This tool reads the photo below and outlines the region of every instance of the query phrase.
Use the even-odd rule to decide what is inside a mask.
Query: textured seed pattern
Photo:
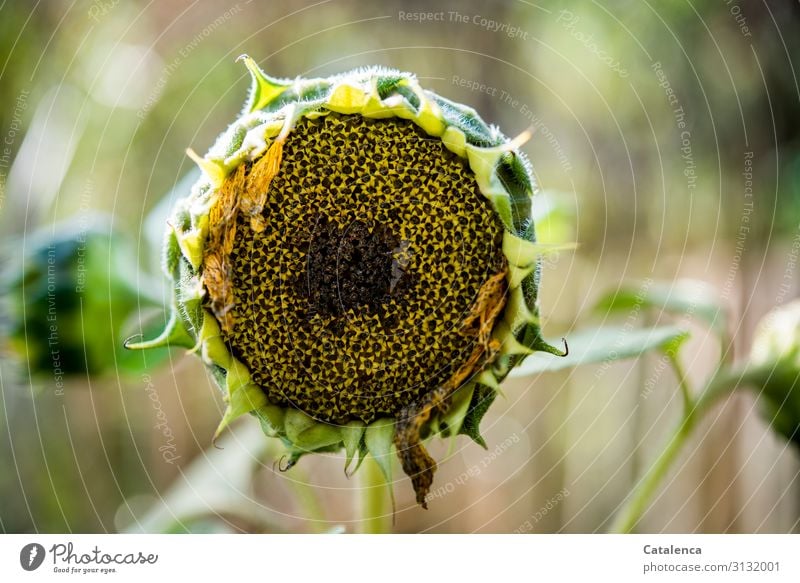
[[[399,119],[369,120],[357,115],[331,114],[314,120],[300,119],[284,145],[282,166],[270,184],[263,213],[264,229],[255,233],[248,218],[238,216],[235,246],[230,256],[234,284],[233,327],[225,339],[234,355],[247,366],[272,403],[296,407],[317,419],[336,423],[392,416],[444,383],[470,358],[476,339],[461,329],[483,283],[503,268],[502,225],[480,192],[468,165],[409,121]],[[340,289],[363,290],[372,297],[330,305]],[[344,266],[320,265],[320,257],[347,262]],[[359,254],[369,255],[368,269],[359,269]],[[346,270],[339,280],[330,277],[331,269]],[[376,252],[389,254],[391,261],[375,260]],[[336,248],[320,253],[320,240]]]

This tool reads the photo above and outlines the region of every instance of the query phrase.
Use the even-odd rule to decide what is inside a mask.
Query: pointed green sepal
[[[275,405],[267,405],[255,411],[255,413],[260,422],[264,434],[268,437],[278,437],[285,434],[284,425],[285,415],[286,409]]]
[[[247,113],[262,109],[276,99],[289,88],[293,84],[290,82],[276,79],[269,76],[264,72],[252,58],[247,55],[241,55],[236,61],[243,61],[251,76],[251,89],[245,109]]]
[[[548,343],[540,336],[538,336],[530,348],[537,352],[546,352],[563,358],[569,354],[569,347],[566,338],[562,338],[564,345],[564,349],[562,350]]]
[[[361,87],[348,83],[341,83],[334,88],[329,97],[326,108],[332,111],[344,114],[351,114],[361,112],[367,104],[368,96]]]
[[[169,222],[164,237],[162,260],[162,269],[167,276],[176,279],[179,277],[179,269],[182,252],[178,240],[177,234],[174,227]]]
[[[492,337],[500,342],[500,355],[528,355],[534,352],[534,349],[517,340],[509,323],[504,320],[497,325]]]
[[[535,263],[526,267],[518,267],[510,263],[508,267],[509,269],[507,278],[510,289],[516,288],[520,286],[525,279],[537,268]]]
[[[223,418],[216,430],[212,440],[216,441],[223,431],[237,418],[245,414],[256,410],[266,405],[266,398],[263,392],[259,387],[252,383],[248,382],[232,390]],[[230,377],[230,370],[227,377]]]
[[[395,429],[393,419],[380,419],[368,425],[365,432],[364,441],[368,451],[379,465],[387,483],[391,485],[392,477],[392,467],[393,459],[392,448]]]
[[[351,471],[350,475],[354,475],[358,471],[368,454],[369,453],[366,444],[365,440],[363,436],[359,443],[358,452],[358,458],[356,462],[355,468]]]
[[[395,501],[393,488],[392,475],[393,454],[392,449],[395,430],[394,421],[388,418],[375,421],[367,426],[364,437],[364,443],[367,450],[379,467],[384,478],[388,489],[393,510],[395,507]],[[362,460],[359,460],[359,466]]]
[[[496,390],[499,390],[500,384],[496,377],[491,368],[488,368],[480,373],[475,379],[475,383],[476,382]]]
[[[198,166],[215,188],[219,188],[224,181],[228,173],[227,169],[218,161],[210,160],[199,155],[191,148],[187,148],[186,153],[189,158]]]
[[[457,390],[453,395],[447,412],[443,415],[441,420],[446,426],[446,434],[452,438],[448,450],[448,455],[452,454],[455,443],[455,439],[460,432],[468,411],[475,388],[475,383],[468,383]]]
[[[492,404],[497,395],[496,391],[488,387],[478,384],[474,390],[470,404],[459,433],[466,435],[483,448],[487,450],[487,445],[480,433],[479,427],[482,419]]]
[[[285,419],[285,428],[287,437],[296,447],[306,451],[315,451],[342,442],[342,435],[339,427],[318,421],[306,414],[296,409],[287,409]]]
[[[525,268],[530,266],[536,262],[540,257],[566,250],[573,250],[578,247],[576,243],[551,244],[538,243],[524,239],[506,230],[503,240],[503,251],[510,264],[520,268]]]
[[[344,470],[346,475],[349,477],[355,472],[360,464],[360,460],[354,471],[348,474],[348,470],[352,463],[355,457],[359,452],[366,427],[364,423],[360,421],[353,421],[340,428],[345,449],[346,459]]]
[[[164,330],[159,336],[150,340],[145,340],[136,342],[132,341],[135,337],[128,338],[124,343],[125,348],[131,350],[139,350],[166,347],[178,347],[191,348],[195,345],[195,341],[186,329],[182,320],[179,316],[176,309],[174,307],[171,312],[170,317]]]

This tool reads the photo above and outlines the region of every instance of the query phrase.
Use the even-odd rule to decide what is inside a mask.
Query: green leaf
[[[575,195],[571,193],[551,191],[542,191],[536,193],[532,200],[533,219],[535,224],[537,241],[546,244],[556,244],[569,242],[575,240],[576,222],[576,206]]]
[[[215,447],[211,447],[188,463],[182,465],[181,471],[166,491],[159,494],[159,498],[148,511],[142,515],[137,514],[127,527],[125,532],[186,532],[189,524],[200,517],[216,517],[229,514],[247,517],[268,532],[282,532],[282,528],[274,522],[276,514],[258,502],[252,494],[253,474],[261,465],[260,461],[272,449],[271,440],[265,439],[256,423],[243,423],[234,427],[231,432],[221,437]]]
[[[624,312],[641,309],[653,309],[681,316],[691,316],[703,321],[719,334],[724,334],[727,328],[726,313],[715,289],[703,281],[685,279],[672,282],[656,282],[646,280],[636,287],[624,287],[609,293],[600,299],[593,310],[601,314]]]
[[[608,327],[588,329],[570,335],[567,339],[569,350],[567,356],[561,357],[546,353],[535,353],[527,357],[519,367],[511,371],[510,377],[522,377],[544,372],[560,370],[588,364],[621,360],[639,356],[649,351],[658,349],[667,352],[675,353],[688,336],[688,332],[674,325],[644,329],[627,329],[623,327]]]

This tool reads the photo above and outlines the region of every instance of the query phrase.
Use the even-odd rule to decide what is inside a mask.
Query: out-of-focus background
[[[0,3],[0,233],[5,283],[38,295],[35,304],[4,294],[0,364],[0,527],[3,532],[110,532],[127,530],[293,532],[352,528],[356,481],[342,475],[342,455],[310,456],[289,472],[279,472],[280,447],[261,438],[255,420],[244,419],[214,449],[210,441],[224,405],[198,359],[183,352],[124,354],[118,341],[141,322],[162,320],[166,296],[156,250],[169,201],[189,188],[183,178],[194,169],[184,149],[204,151],[242,108],[250,78],[235,57],[246,52],[274,77],[321,76],[375,63],[415,72],[425,87],[472,106],[511,137],[532,126],[535,136],[526,146],[542,191],[559,205],[559,218],[541,226],[545,239],[579,242],[579,248],[547,258],[541,297],[545,334],[554,339],[590,324],[645,325],[671,318],[637,309],[618,317],[598,315],[590,309],[600,295],[619,286],[691,279],[704,281],[729,312],[730,359],[741,359],[749,349],[755,324],[767,311],[798,296],[797,258],[800,247],[800,34],[800,5],[794,1],[447,1],[357,2],[353,0],[175,2],[86,0]],[[484,422],[487,451],[463,438],[432,446],[441,462],[428,512],[417,508],[407,479],[396,480],[396,530],[400,532],[593,532],[605,530],[641,473],[658,453],[681,410],[676,378],[656,356],[509,381]],[[800,530],[800,456],[767,428],[751,394],[729,398],[702,422],[638,528],[649,532],[788,532]],[[673,320],[694,332],[682,358],[690,379],[698,386],[711,371],[721,348],[714,335],[694,320],[691,305]],[[75,289],[78,301],[68,305],[51,302],[51,285]],[[68,218],[78,230],[62,236]],[[86,259],[97,244],[100,259]]]

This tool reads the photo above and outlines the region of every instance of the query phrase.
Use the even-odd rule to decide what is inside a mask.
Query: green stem
[[[360,514],[359,532],[365,534],[381,534],[390,532],[392,524],[392,513],[387,504],[388,497],[386,481],[378,462],[368,454],[357,474],[359,478],[359,487],[355,489],[357,495]]]
[[[649,506],[651,500],[697,423],[713,404],[721,397],[730,393],[742,383],[750,382],[763,372],[758,369],[721,369],[715,374],[698,397],[693,400],[687,386],[683,386],[686,377],[679,365],[676,372],[681,380],[682,385],[681,389],[689,400],[683,416],[673,434],[656,460],[635,487],[626,504],[619,513],[610,530],[614,533],[631,533]]]
[[[674,371],[678,379],[680,389],[683,401],[683,413],[685,419],[689,417],[694,406],[693,397],[693,393],[689,384],[688,378],[678,356],[675,352],[668,352],[667,355],[670,360]]]
[[[311,532],[320,533],[328,532],[330,527],[330,521],[326,519],[326,514],[315,489],[311,484],[307,473],[300,467],[294,466],[284,478],[286,482],[286,488],[303,516],[307,519]],[[259,432],[259,437],[263,444],[263,448],[259,456],[262,461],[273,459],[284,453],[278,440],[266,438]]]
[[[720,350],[720,366],[728,366],[732,363],[734,354],[732,339],[726,328],[723,327],[719,332]]]
[[[315,533],[323,533],[328,531],[329,524],[325,516],[325,512],[321,504],[314,488],[309,482],[306,475],[299,473],[296,467],[291,470],[292,474],[290,477],[290,488],[298,505],[306,518],[308,519],[311,531]]]
[[[628,533],[632,532],[649,505],[651,499],[694,427],[696,416],[692,414],[684,418],[659,456],[644,476],[638,483],[625,507],[619,513],[611,528],[612,533]]]

